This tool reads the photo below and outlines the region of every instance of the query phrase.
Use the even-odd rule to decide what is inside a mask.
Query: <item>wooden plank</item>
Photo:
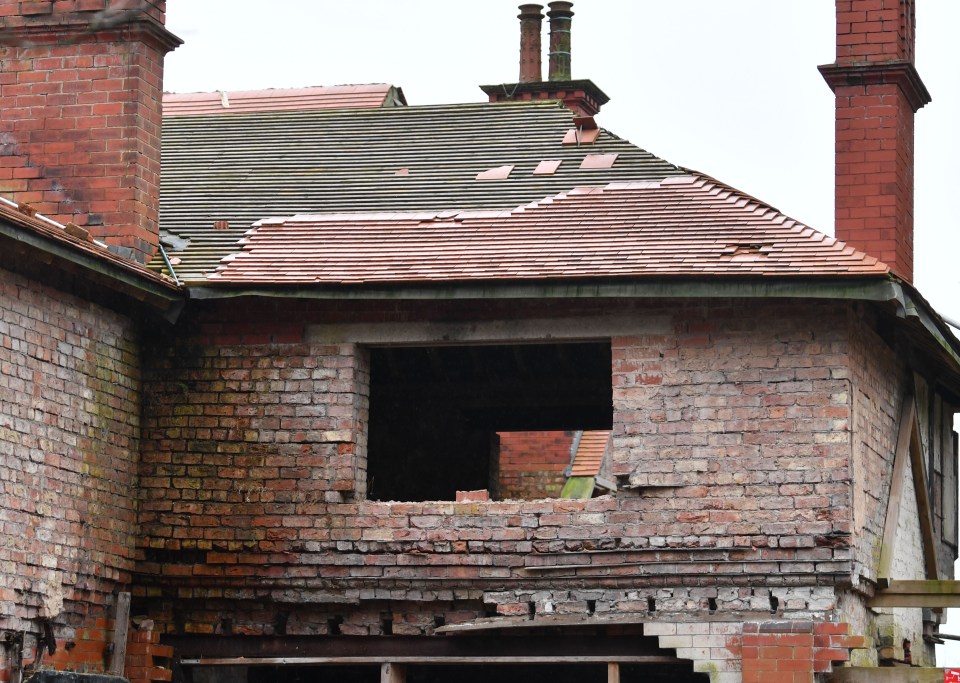
[[[931,595],[960,595],[960,580],[889,580],[883,584],[878,594]]]
[[[911,431],[911,446],[910,450],[915,489],[917,497],[917,504],[923,541],[926,575],[928,579],[939,579],[938,561],[936,547],[936,543],[928,485],[925,469],[919,429],[918,425],[915,419]]]
[[[943,683],[945,668],[908,667],[873,668],[861,667],[837,667],[826,680],[830,683]]]
[[[504,664],[601,663],[609,663],[611,655],[591,656],[577,655],[579,656],[494,656],[462,657],[458,656],[444,657],[391,657],[390,665],[395,666],[399,664],[487,664],[491,665]],[[216,658],[182,659],[181,666],[232,666],[236,665],[249,666],[308,665],[384,664],[383,657],[369,656],[348,656],[346,657],[293,657],[271,658]],[[675,657],[662,655],[626,655],[617,657],[618,663],[659,664],[674,664],[681,660]]]
[[[916,412],[916,405],[913,396],[906,396],[902,407],[889,496],[886,511],[881,548],[881,553],[877,576],[883,578],[890,577],[897,529],[899,521],[906,465],[910,460],[910,446]]]
[[[113,673],[122,676],[124,672],[124,667],[127,644],[131,599],[131,594],[127,592],[120,592],[117,597],[113,648],[109,670]]]
[[[403,664],[399,664],[391,662],[381,664],[380,683],[406,683],[406,668]]]
[[[867,605],[872,608],[883,607],[899,607],[922,608],[960,608],[960,595],[955,594],[937,595],[897,594],[888,594],[882,593],[867,600]]]
[[[620,667],[619,663],[614,662],[610,662],[607,666],[607,683],[620,683]]]

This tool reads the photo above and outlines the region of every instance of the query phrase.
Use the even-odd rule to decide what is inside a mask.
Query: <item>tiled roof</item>
[[[261,221],[244,240],[242,251],[227,259],[211,277],[219,282],[244,283],[336,284],[495,281],[527,279],[632,278],[681,276],[796,277],[887,275],[888,267],[875,259],[708,178],[690,175],[649,181],[612,183],[602,188],[581,188],[511,211],[485,211],[307,215]]]
[[[593,145],[562,144],[573,124],[571,112],[555,101],[341,110],[265,112],[219,116],[164,116],[161,221],[166,246],[179,276],[190,282],[202,281],[226,255],[237,250],[236,241],[256,221],[267,217],[325,213],[509,209],[580,186],[602,186],[614,181],[659,180],[685,171],[603,130]],[[612,167],[600,169],[580,168],[586,156],[595,154],[617,154]],[[478,180],[478,174],[505,166],[513,167],[506,179]],[[562,161],[552,174],[533,174],[542,161]],[[227,221],[228,229],[214,229],[214,223]]]
[[[231,91],[188,93],[164,93],[163,98],[163,116],[175,116],[248,113],[252,112],[390,107],[405,104],[402,91],[388,84],[368,84],[243,91]]]
[[[610,430],[582,431],[582,433],[570,469],[569,477],[594,477],[598,476],[603,465],[603,461],[611,433]]]

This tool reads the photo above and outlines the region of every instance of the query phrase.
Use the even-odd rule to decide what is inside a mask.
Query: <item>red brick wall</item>
[[[121,3],[104,0],[78,0],[63,2],[0,0],[0,28],[5,34],[0,73],[0,107],[5,112],[0,123],[0,195],[31,206],[56,220],[80,224],[123,254],[143,262],[155,252],[158,242],[160,139],[163,56],[176,42],[162,28],[165,2],[144,3],[144,10],[120,11]]]
[[[830,672],[834,663],[849,661],[851,649],[867,647],[867,641],[863,636],[850,636],[850,626],[844,623],[817,623],[806,621],[789,622],[744,623],[742,638],[742,683],[814,683],[818,674]]]
[[[499,482],[498,499],[528,499],[555,497],[559,495],[566,480],[563,472],[570,462],[574,432],[500,432]]]
[[[712,597],[719,609],[770,608],[766,577],[781,574],[777,585],[812,587],[782,596],[781,608],[821,614],[836,607],[831,588],[822,596],[816,585],[850,579],[850,403],[848,306],[829,302],[717,302],[706,303],[549,303],[555,314],[600,315],[614,310],[658,332],[613,340],[614,463],[623,483],[640,487],[630,494],[585,501],[395,503],[363,501],[366,376],[364,348],[302,341],[303,325],[315,322],[451,320],[534,316],[525,306],[417,304],[253,303],[206,304],[146,356],[149,401],[144,420],[141,582],[135,596],[142,611],[160,610],[165,599],[198,620],[185,628],[213,632],[218,616],[199,607],[229,591],[240,599],[317,604],[370,600],[433,601],[454,588],[504,614],[526,614],[536,590],[556,590],[560,574],[525,572],[524,564],[585,564],[601,561],[619,565],[612,570],[579,570],[577,585],[602,589],[600,598],[568,595],[547,600],[567,611],[586,611],[591,600],[612,610],[648,609],[647,597],[705,609]],[[495,599],[485,592],[494,583],[511,587]],[[627,598],[623,585],[650,592]],[[680,591],[668,601],[656,587]],[[158,629],[174,628],[168,619],[158,618]],[[662,563],[663,572],[638,571]]]
[[[122,315],[0,269],[0,528],[5,542],[0,544],[0,631],[26,632],[29,653],[42,616],[52,620],[59,647],[53,662],[60,666],[97,669],[109,632],[114,590],[130,581],[134,548],[136,467],[139,432],[140,380],[138,340],[133,323]],[[69,640],[77,644],[68,651],[63,645]]]

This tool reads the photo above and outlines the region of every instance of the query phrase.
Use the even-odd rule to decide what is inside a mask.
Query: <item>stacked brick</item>
[[[8,271],[0,271],[0,531],[0,631],[26,634],[27,652],[32,651],[42,620],[50,621],[58,646],[52,663],[72,668],[102,670],[102,653],[109,636],[114,590],[130,581],[136,526],[135,497],[140,405],[140,379],[138,342],[132,321],[119,314]]]
[[[0,195],[31,206],[56,220],[79,224],[123,254],[144,263],[155,252],[158,242],[160,139],[163,54],[180,42],[162,28],[165,4],[162,0],[133,4],[96,0],[49,1],[41,0],[0,0],[0,31],[4,32],[3,67],[0,77],[0,100],[4,113],[0,126]]]
[[[849,624],[843,623],[794,621],[786,622],[749,623],[744,625],[742,639],[742,683],[814,683],[818,674],[830,672],[834,663],[847,662],[850,658],[850,650],[867,647],[867,640],[861,636],[851,636]]]
[[[174,653],[171,646],[160,644],[160,634],[152,629],[134,629],[129,632],[126,652],[124,674],[130,681],[137,683],[144,683],[158,681],[171,681],[173,676],[172,663]]]

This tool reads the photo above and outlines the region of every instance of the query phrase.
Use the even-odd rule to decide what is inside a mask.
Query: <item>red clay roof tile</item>
[[[611,433],[611,430],[595,430],[582,432],[570,470],[570,477],[596,477],[600,473]]]
[[[580,188],[510,211],[306,215],[260,221],[245,237],[242,250],[225,259],[211,279],[227,283],[289,283],[444,282],[529,279],[694,276],[771,277],[884,276],[890,271],[884,263],[780,214],[776,210],[699,175],[655,181],[614,183],[604,187]]]

